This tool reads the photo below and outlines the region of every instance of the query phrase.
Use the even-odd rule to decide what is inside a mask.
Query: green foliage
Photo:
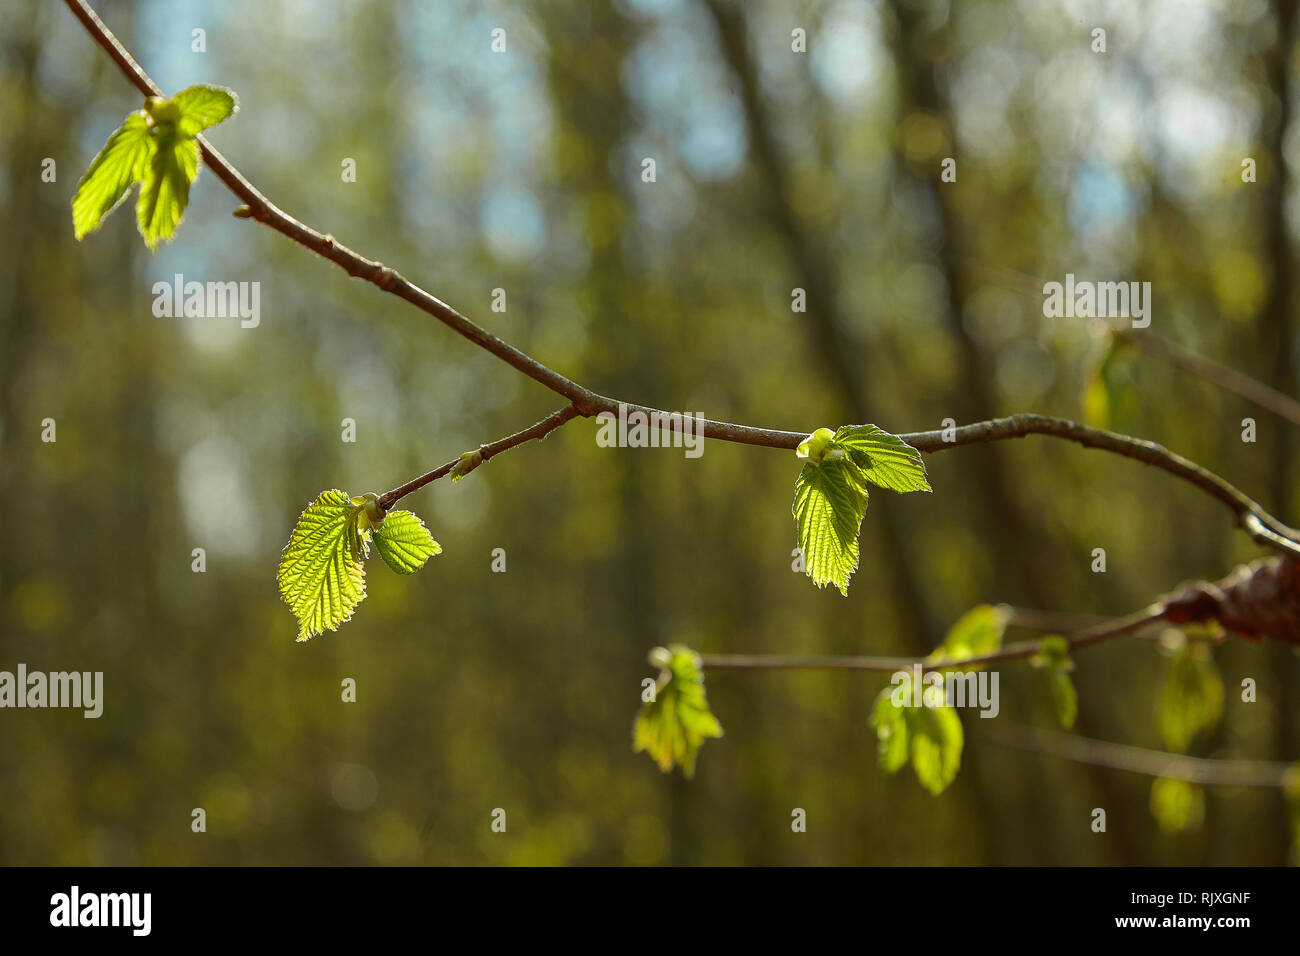
[[[810,434],[798,447],[795,455],[806,462],[797,478],[792,512],[796,522],[798,543],[803,552],[806,572],[818,588],[833,583],[844,596],[859,560],[858,536],[868,503],[868,483],[899,492],[931,490],[919,452],[874,425],[842,426],[836,433],[823,427]]]
[[[1048,679],[1049,689],[1057,715],[1062,727],[1068,729],[1072,728],[1077,717],[1078,704],[1077,693],[1070,675],[1075,666],[1069,655],[1069,642],[1059,635],[1052,635],[1042,639],[1039,650],[1030,660],[1031,665],[1044,670]]]
[[[459,456],[450,473],[453,483],[458,482],[481,464],[484,459],[481,449],[463,453]]]
[[[985,604],[974,607],[955,622],[947,633],[943,642],[927,659],[931,663],[951,662],[955,664],[994,653],[1001,648],[1003,636],[1010,616],[1005,608]],[[980,665],[962,666],[962,670],[978,670]]]
[[[350,620],[353,612],[366,595],[364,563],[372,538],[383,559],[396,573],[411,574],[441,550],[418,517],[404,510],[383,514],[376,508],[377,496],[352,497],[336,489],[323,492],[302,512],[283,551],[277,575],[280,594],[299,621],[298,641],[305,641]]]
[[[804,554],[806,573],[818,588],[831,582],[846,596],[849,582],[859,562],[858,534],[867,508],[868,493],[860,478],[860,471],[845,459],[834,461],[805,463],[795,483],[795,496],[792,510],[796,521],[798,543]]]
[[[220,123],[238,111],[237,96],[227,88],[208,85],[195,85],[181,91],[174,96],[171,101],[179,111],[177,130],[182,136],[193,137],[208,128]]]
[[[918,781],[932,794],[937,796],[954,780],[960,767],[964,738],[961,721],[955,710],[944,703],[942,687],[927,687],[920,707],[912,703],[911,678],[906,678],[900,683],[883,689],[873,708],[871,723],[877,734],[879,764],[888,773],[897,772],[910,759]]]
[[[433,538],[421,519],[409,511],[399,510],[388,513],[374,531],[374,544],[380,556],[390,569],[399,574],[410,574],[420,569],[429,558],[441,553],[441,547]]]
[[[880,487],[897,492],[932,491],[920,453],[897,437],[871,424],[856,426],[843,426],[836,433],[830,447],[846,449],[849,457],[861,470],[866,480]]]
[[[1153,780],[1150,796],[1150,809],[1160,829],[1165,833],[1173,834],[1199,829],[1204,819],[1205,805],[1203,787],[1178,779],[1160,777]]]
[[[299,621],[298,641],[305,641],[350,619],[353,611],[365,596],[365,580],[362,552],[363,545],[358,526],[359,505],[354,505],[344,491],[324,491],[302,513],[283,552],[277,578],[281,595]]]
[[[172,238],[188,203],[190,186],[198,174],[199,159],[198,132],[224,120],[239,109],[234,93],[221,87],[201,85],[187,88],[168,100],[150,96],[142,110],[131,113],[111,136],[79,182],[72,203],[75,238],[80,239],[97,228],[125,198],[134,184],[142,184],[136,207],[138,229],[151,251]]]
[[[644,703],[635,721],[633,732],[634,753],[644,751],[655,760],[661,771],[666,772],[679,765],[687,778],[693,776],[697,754],[706,739],[723,737],[723,729],[708,705],[699,655],[684,645],[674,644],[666,648],[656,648],[651,652],[650,661],[662,668],[652,699]]]
[[[1189,642],[1184,639],[1182,645],[1173,650],[1161,692],[1159,711],[1159,726],[1161,735],[1168,749],[1184,753],[1198,732],[1213,727],[1222,715],[1224,696],[1222,680],[1210,656],[1208,646],[1202,642]]]
[[[153,149],[147,114],[141,110],[129,115],[124,122],[109,138],[101,152],[97,155],[80,181],[72,202],[75,237],[79,240],[99,227],[105,217],[122,202],[133,185],[144,178]]]
[[[188,203],[190,186],[197,174],[199,155],[197,140],[181,136],[173,130],[157,128],[155,132],[154,147],[137,202],[137,226],[146,244],[151,250],[155,250],[160,242],[170,240],[181,220]]]

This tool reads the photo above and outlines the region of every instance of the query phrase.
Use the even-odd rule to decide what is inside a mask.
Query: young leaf
[[[183,216],[188,201],[190,186],[197,175],[199,155],[197,140],[181,135],[165,125],[158,125],[153,132],[156,145],[145,173],[137,206],[137,219],[139,231],[152,252],[161,241],[170,241]]]
[[[918,781],[934,795],[940,794],[954,779],[959,769],[964,740],[961,722],[955,710],[945,704],[933,701],[917,706],[911,703],[913,693],[910,678],[899,684],[884,688],[874,704],[871,721],[878,737],[878,755],[881,768],[892,774],[910,759]],[[935,688],[925,688],[931,695]]]
[[[295,615],[299,624],[298,641],[305,641],[350,619],[355,608],[365,597],[365,577],[361,557],[362,543],[358,528],[358,517],[362,507],[352,503],[346,493],[338,490],[324,491],[302,512],[285,548],[277,574],[280,593]]]
[[[374,543],[380,556],[390,569],[399,574],[410,574],[420,569],[429,558],[440,553],[442,548],[433,538],[422,520],[408,510],[390,511],[374,531]]]
[[[148,118],[142,110],[129,115],[121,126],[111,135],[78,184],[72,203],[75,237],[79,240],[99,227],[104,219],[125,199],[131,187],[143,177],[155,145],[149,131]]]
[[[1045,670],[1053,703],[1060,723],[1066,729],[1071,729],[1077,717],[1077,694],[1070,673],[1075,666],[1069,656],[1069,643],[1060,635],[1051,635],[1042,639],[1039,651],[1030,658],[1031,666]]]
[[[877,698],[872,712],[871,723],[876,732],[878,741],[878,757],[881,768],[887,773],[894,774],[908,762],[909,750],[908,727],[904,707],[895,706],[892,698],[894,687],[886,687]]]
[[[223,87],[208,85],[196,85],[185,89],[174,95],[171,100],[180,111],[177,129],[182,136],[193,137],[203,130],[223,121],[239,110],[237,97],[233,91]]]
[[[930,663],[949,662],[957,664],[970,659],[989,655],[1000,649],[1004,632],[1009,619],[1007,611],[1003,608],[985,604],[976,606],[958,619],[949,630],[942,644],[926,658]],[[977,666],[964,669],[979,669]]]
[[[875,425],[843,426],[836,432],[821,427],[809,435],[796,448],[796,458],[807,461],[796,480],[793,513],[796,520],[799,545],[803,552],[807,574],[819,588],[833,582],[844,596],[859,559],[858,535],[868,504],[867,482],[896,491],[931,491],[918,451]]]
[[[661,771],[668,772],[675,766],[681,766],[685,777],[693,777],[697,753],[706,739],[723,737],[723,729],[709,709],[699,655],[684,645],[675,644],[652,651],[652,660],[663,660],[666,664],[656,687],[655,699],[644,703],[635,721],[633,734],[634,752],[644,751],[655,760]]]
[[[936,797],[955,779],[959,769],[964,740],[961,721],[953,708],[945,706],[908,707],[909,736],[913,768],[920,783]]]
[[[871,424],[853,426],[843,426],[835,434],[831,447],[843,448],[862,471],[866,480],[881,487],[898,492],[932,491],[920,453],[897,437]]]
[[[795,483],[795,496],[792,510],[796,521],[798,543],[804,554],[806,573],[819,588],[831,582],[846,596],[850,578],[858,566],[859,555],[858,534],[867,508],[868,496],[857,466],[844,459],[809,461],[802,469]]]
[[[1197,733],[1216,724],[1222,714],[1224,693],[1221,677],[1203,645],[1198,646],[1185,643],[1172,657],[1162,688],[1159,716],[1160,733],[1169,749],[1179,752],[1186,750]]]

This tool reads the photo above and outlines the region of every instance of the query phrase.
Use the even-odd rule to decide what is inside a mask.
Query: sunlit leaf
[[[283,552],[277,575],[280,592],[300,623],[297,641],[304,641],[347,622],[366,594],[361,540],[358,528],[359,506],[352,503],[346,493],[336,490],[324,491],[302,513]]]
[[[154,148],[154,141],[149,132],[148,118],[142,110],[129,115],[124,122],[109,138],[101,152],[97,155],[78,184],[72,203],[75,237],[79,240],[99,227],[104,219],[125,199],[132,185],[143,178]]]
[[[796,521],[798,544],[804,553],[806,573],[819,588],[832,583],[845,595],[852,575],[858,566],[859,556],[858,534],[867,508],[868,496],[857,467],[845,459],[807,462],[796,479],[793,512]]]
[[[182,218],[188,202],[190,186],[197,175],[199,155],[197,140],[179,135],[173,128],[155,127],[153,134],[156,144],[143,179],[140,195],[137,201],[137,222],[140,233],[151,250],[155,250],[160,242],[171,240]]]
[[[932,794],[939,795],[954,780],[960,768],[964,737],[961,721],[955,710],[944,703],[931,700],[918,705],[912,703],[912,689],[910,679],[884,689],[878,697],[873,708],[871,722],[877,734],[879,763],[886,772],[894,773],[909,759],[919,782]],[[932,694],[938,688],[929,688]]]
[[[913,768],[920,783],[934,795],[940,794],[955,778],[959,769],[964,740],[961,722],[955,710],[948,706],[935,707],[908,708],[910,746]]]
[[[374,532],[373,542],[380,556],[390,569],[400,574],[410,574],[420,569],[429,558],[440,553],[442,549],[432,536],[420,518],[407,510],[390,511]]]
[[[186,88],[174,95],[171,99],[181,113],[176,127],[182,136],[194,136],[203,130],[219,123],[238,111],[238,99],[233,91],[223,87],[208,85],[197,85]]]
[[[931,491],[920,452],[897,437],[871,424],[852,426],[843,426],[836,432],[831,448],[844,448],[868,482],[896,492]]]
[[[656,686],[655,700],[644,703],[635,721],[633,736],[634,752],[644,751],[655,760],[661,771],[667,772],[679,765],[687,777],[693,776],[697,754],[706,739],[723,737],[723,729],[709,709],[699,655],[684,645],[675,644],[652,651],[652,658],[666,665]]]

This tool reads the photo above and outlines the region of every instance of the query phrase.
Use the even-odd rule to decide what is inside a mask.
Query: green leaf
[[[72,203],[75,237],[79,240],[99,227],[104,219],[124,200],[133,184],[143,178],[154,148],[154,141],[150,134],[147,116],[142,110],[129,115],[121,126],[110,136],[101,152],[97,155],[78,184]]]
[[[337,627],[351,618],[354,609],[366,597],[364,569],[361,559],[363,544],[358,528],[358,516],[362,510],[341,490],[324,491],[302,512],[285,548],[277,574],[280,593],[300,623],[297,641],[304,641]]]
[[[907,702],[913,700],[911,681],[910,677],[899,684],[886,687],[876,699],[871,720],[878,739],[878,755],[881,768],[893,774],[910,758],[917,780],[931,793],[937,796],[954,780],[960,767],[964,736],[960,719],[955,710],[945,704],[924,704],[917,706]],[[933,695],[938,688],[925,688]]]
[[[1058,634],[1042,638],[1039,651],[1030,658],[1030,664],[1045,671],[1053,704],[1062,727],[1071,729],[1077,717],[1077,693],[1070,675],[1075,666],[1069,655],[1069,642]]]
[[[652,661],[661,661],[667,664],[659,678],[654,699],[643,704],[634,724],[633,735],[634,752],[646,751],[664,773],[679,765],[687,778],[693,776],[697,754],[706,739],[723,737],[723,729],[709,709],[699,655],[684,645],[674,644],[666,648],[657,648],[651,655]]]
[[[857,466],[845,459],[838,460],[810,461],[804,465],[795,483],[795,495],[792,511],[796,521],[798,543],[804,554],[806,573],[819,588],[831,582],[846,596],[850,578],[858,566],[859,554],[858,535],[867,507],[868,495]]]
[[[934,795],[940,794],[955,778],[959,769],[964,740],[961,721],[954,709],[946,706],[935,707],[908,708],[909,731],[913,769],[922,785]]]
[[[163,125],[154,127],[153,135],[156,146],[145,173],[137,207],[137,219],[139,231],[150,249],[155,251],[160,241],[170,241],[182,218],[188,202],[190,185],[197,175],[199,155],[197,140],[178,134],[175,129]]]
[[[836,432],[831,448],[845,448],[853,462],[858,465],[867,481],[884,488],[898,492],[931,491],[920,452],[897,437],[871,424],[853,426],[843,426]]]
[[[1160,700],[1159,721],[1160,733],[1169,749],[1184,753],[1198,732],[1213,727],[1222,715],[1224,696],[1222,680],[1204,645],[1185,642],[1174,654],[1165,677]]]
[[[796,480],[793,510],[807,574],[819,588],[832,582],[844,596],[859,559],[858,537],[868,502],[867,482],[896,491],[930,490],[919,451],[874,425],[843,426],[836,432],[821,427],[809,435],[796,448],[796,458],[807,461]]]
[[[1052,665],[1046,670],[1052,699],[1061,726],[1066,729],[1072,728],[1077,717],[1078,703],[1077,693],[1068,669],[1059,665]]]
[[[208,128],[221,122],[239,110],[237,95],[227,88],[209,85],[197,85],[186,88],[174,95],[171,100],[179,109],[180,113],[177,128],[181,135],[191,137]]]
[[[894,687],[888,687],[878,696],[873,708],[871,723],[876,732],[878,741],[878,757],[880,765],[887,773],[894,774],[907,763],[909,752],[908,730],[904,707],[895,706],[892,699]]]
[[[1150,808],[1161,830],[1169,834],[1174,834],[1199,829],[1204,819],[1205,805],[1203,789],[1198,785],[1178,779],[1160,777],[1153,781],[1150,797]]]
[[[944,662],[961,663],[972,658],[983,657],[998,651],[1001,647],[1004,633],[1009,620],[1009,614],[1005,608],[984,604],[975,607],[958,619],[949,630],[943,642],[926,660],[933,663]],[[977,665],[963,669],[979,669]]]
[[[399,574],[410,574],[420,569],[429,558],[440,553],[442,549],[432,536],[420,518],[407,510],[390,511],[374,531],[374,544],[380,556],[390,569]]]

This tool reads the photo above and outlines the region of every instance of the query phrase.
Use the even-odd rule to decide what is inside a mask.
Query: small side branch
[[[1042,646],[1038,639],[1009,644],[993,653],[960,661],[929,661],[923,658],[843,656],[737,655],[719,654],[702,656],[702,666],[707,670],[856,670],[886,672],[910,671],[919,666],[923,673],[1028,658],[1039,652]],[[1071,652],[1112,639],[1133,634],[1161,621],[1166,615],[1166,605],[1158,602],[1135,613],[1098,624],[1080,631],[1068,641]]]
[[[554,412],[535,424],[514,434],[491,443],[479,446],[478,452],[483,463],[502,452],[532,440],[539,440],[579,414],[574,405],[568,405]],[[379,499],[380,508],[387,511],[400,499],[424,486],[449,474],[460,460],[459,456],[433,470],[381,495]]]

